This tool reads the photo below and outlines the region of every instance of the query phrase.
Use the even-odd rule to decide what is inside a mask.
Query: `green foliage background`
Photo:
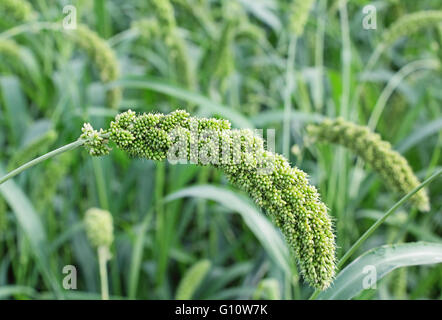
[[[199,116],[217,116],[229,119],[235,127],[276,128],[276,152],[291,150],[289,161],[307,172],[329,208],[335,223],[339,259],[370,225],[401,198],[355,156],[341,147],[309,142],[304,126],[323,117],[345,116],[360,124],[370,124],[407,159],[421,181],[441,167],[442,123],[442,78],[441,67],[442,23],[436,23],[399,38],[385,49],[370,69],[366,63],[382,41],[383,32],[402,16],[424,10],[442,10],[439,0],[406,1],[324,0],[312,1],[312,8],[302,26],[305,5],[296,1],[246,0],[225,1],[183,0],[146,1],[136,0],[54,1],[15,1],[16,7],[28,2],[31,12],[18,8],[20,15],[7,11],[8,1],[0,6],[0,176],[34,157],[76,139],[84,122],[91,122],[95,128],[106,127],[116,113],[130,108],[139,112],[168,112],[182,107]],[[108,268],[111,298],[168,299],[179,297],[206,299],[307,299],[313,291],[301,279],[280,233],[248,198],[227,184],[225,177],[215,169],[188,165],[172,165],[130,158],[115,148],[110,156],[92,159],[84,150],[75,150],[31,169],[0,188],[0,297],[22,299],[69,298],[100,298],[97,257],[86,237],[82,224],[85,211],[93,206],[108,209],[113,215],[115,239]],[[428,186],[432,209],[427,213],[420,213],[410,206],[404,206],[383,224],[358,251],[357,255],[381,245],[421,241],[442,244],[442,182],[440,178]],[[379,280],[376,290],[363,290],[355,299],[441,299],[442,269],[439,264],[396,269]],[[87,26],[107,42],[117,60],[119,70],[118,79],[112,82],[101,76],[106,65],[94,49],[81,47],[60,28],[38,26],[64,20],[63,7],[69,3],[76,7],[78,24]],[[75,265],[78,272],[77,290],[62,290],[63,269],[64,265]],[[363,7],[369,4],[377,7],[377,30],[366,30],[362,27]],[[123,94],[116,110],[108,101],[111,88],[121,88]]]

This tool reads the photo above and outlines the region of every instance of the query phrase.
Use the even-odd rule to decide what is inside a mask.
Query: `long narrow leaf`
[[[289,274],[291,269],[290,256],[289,251],[281,235],[271,223],[261,212],[243,198],[237,195],[233,192],[224,188],[207,185],[202,185],[183,189],[172,194],[167,197],[165,201],[169,201],[185,197],[194,197],[212,200],[217,202],[233,211],[238,212],[242,217],[247,225],[264,247],[268,254],[281,269]]]
[[[437,243],[419,242],[414,243],[408,243],[396,245],[387,245],[370,250],[359,257],[340,272],[330,288],[319,294],[318,299],[351,299],[365,289],[369,289],[373,284],[368,277],[375,277],[375,281],[377,282],[390,272],[398,268],[402,267],[440,263],[442,262],[442,244]]]
[[[12,179],[0,185],[0,194],[2,194],[6,201],[12,209],[16,217],[19,224],[23,230],[29,241],[38,263],[40,270],[48,284],[55,290],[56,294],[59,294],[59,285],[54,275],[50,272],[50,268],[48,264],[47,253],[48,245],[45,231],[39,216],[34,209],[30,201],[16,183]],[[4,170],[0,164],[0,177],[5,174]]]

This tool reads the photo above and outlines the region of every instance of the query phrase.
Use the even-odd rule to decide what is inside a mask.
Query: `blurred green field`
[[[276,152],[286,155],[291,164],[307,172],[311,183],[317,187],[334,221],[338,259],[342,257],[369,227],[401,199],[371,168],[342,146],[311,142],[304,127],[325,117],[343,117],[361,125],[369,125],[406,158],[421,182],[442,168],[442,6],[439,0],[405,1],[328,0],[304,1],[263,0],[132,0],[58,1],[36,0],[0,0],[0,176],[36,157],[78,139],[84,122],[89,122],[96,128],[106,128],[115,115],[130,108],[138,112],[169,112],[184,108],[195,116],[227,118],[235,128],[276,129]],[[314,291],[304,281],[279,230],[245,194],[229,184],[222,173],[213,168],[134,159],[115,147],[109,156],[93,158],[82,148],[70,151],[30,169],[0,187],[0,299],[100,299],[100,272],[96,252],[88,241],[82,222],[86,211],[93,206],[107,210],[113,215],[114,237],[107,266],[110,299],[308,299]],[[375,249],[353,266],[360,278],[342,277],[323,298],[384,299],[442,299],[442,181],[440,177],[427,186],[431,204],[430,212],[420,212],[408,203],[398,208],[353,254],[346,265],[370,249]],[[378,267],[376,288],[360,290],[365,264]],[[73,265],[77,271],[77,289],[63,289],[64,266]],[[400,19],[429,9],[437,17],[407,22],[397,30],[390,27]],[[366,5],[376,6],[376,29],[365,29],[363,23]],[[77,29],[68,30],[71,21],[73,9],[76,14]]]

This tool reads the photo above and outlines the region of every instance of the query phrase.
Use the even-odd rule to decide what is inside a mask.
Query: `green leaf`
[[[403,153],[405,152],[422,141],[426,139],[430,136],[439,133],[442,129],[442,117],[431,122],[425,124],[421,127],[417,128],[415,131],[402,141],[400,142],[396,148],[398,152]]]
[[[54,275],[51,273],[48,261],[47,252],[48,244],[45,230],[39,216],[36,212],[31,203],[27,197],[20,188],[13,180],[10,180],[0,185],[0,192],[13,211],[19,224],[25,233],[28,239],[37,261],[41,272],[48,285],[58,294],[60,289],[58,282]],[[3,167],[0,164],[0,177],[5,174]]]
[[[22,136],[26,129],[29,122],[29,115],[26,100],[19,81],[16,77],[12,76],[0,77],[0,87],[4,105],[9,127],[10,127],[11,136],[8,140],[17,144],[21,141]]]
[[[389,273],[397,268],[411,266],[442,263],[442,244],[437,243],[419,242],[414,243],[409,243],[394,245],[387,245],[372,249],[368,251],[356,259],[339,273],[335,280],[329,289],[320,293],[317,299],[350,299],[354,297],[364,290],[368,277],[375,276],[377,282]]]
[[[276,10],[274,1],[262,0],[249,1],[245,0],[240,0],[241,3],[245,8],[248,11],[259,20],[266,24],[270,27],[275,31],[281,30],[281,23],[278,17],[275,13]]]
[[[281,123],[284,119],[284,110],[277,110],[275,111],[269,111],[261,112],[257,115],[251,118],[252,123],[257,127],[261,127],[273,123]],[[304,113],[306,112],[291,110],[291,121],[296,122],[296,121],[303,122],[317,122],[321,121],[325,118],[323,115],[315,113]]]
[[[209,271],[212,263],[208,260],[201,260],[196,263],[186,272],[184,276],[181,280],[178,286],[176,293],[176,300],[187,300],[191,299]]]
[[[25,286],[13,285],[10,285],[6,286],[0,286],[0,299],[9,298],[12,296],[17,295],[24,295],[30,297],[34,297],[36,293],[36,292],[33,288]]]
[[[287,274],[291,274],[291,264],[289,251],[281,234],[272,224],[256,207],[252,205],[242,197],[227,189],[208,185],[200,185],[187,188],[180,190],[166,197],[166,201],[169,201],[185,197],[194,197],[212,200],[217,202],[227,208],[240,214],[246,224],[263,246],[266,251],[273,261]]]

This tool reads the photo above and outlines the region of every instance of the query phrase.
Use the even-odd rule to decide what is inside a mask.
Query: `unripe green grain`
[[[98,248],[102,247],[109,248],[112,243],[114,238],[113,231],[113,222],[112,215],[108,211],[96,208],[90,208],[85,214],[84,223],[87,236],[92,246]]]
[[[372,132],[368,127],[356,125],[341,118],[336,119],[328,119],[317,125],[309,125],[307,128],[309,135],[319,142],[328,142],[342,145],[353,151],[375,170],[389,186],[402,194],[407,194],[420,184],[420,183],[405,158],[401,156],[398,152],[393,150],[389,142],[382,140],[379,134]],[[415,206],[422,211],[429,211],[430,207],[429,199],[426,190],[422,189],[415,194],[411,199]]]
[[[105,132],[101,129],[98,131],[94,130],[89,123],[85,123],[82,129],[82,135],[79,137],[85,141],[85,148],[89,151],[90,155],[95,156],[100,156],[108,154],[110,152],[110,148],[107,145],[108,140],[103,137]]]
[[[27,22],[33,19],[36,15],[31,5],[27,1],[23,0],[0,0],[0,27],[10,26]]]
[[[296,168],[292,168],[284,157],[265,150],[263,139],[248,129],[235,130],[230,128],[230,122],[225,120],[190,117],[185,111],[178,110],[166,115],[162,114],[137,114],[130,110],[116,116],[115,120],[111,122],[110,129],[101,134],[109,134],[109,139],[132,156],[156,160],[164,160],[172,155],[200,165],[212,165],[223,171],[231,182],[248,193],[258,205],[264,208],[278,227],[280,228],[298,260],[301,272],[309,284],[318,289],[326,289],[333,279],[335,270],[335,239],[332,229],[332,222],[327,213],[327,207],[321,201],[317,190],[309,184],[306,173]],[[96,151],[89,145],[91,154],[100,154],[103,146],[99,144]],[[180,146],[184,154],[177,155],[172,147]],[[210,130],[210,136],[204,136],[205,131]]]

